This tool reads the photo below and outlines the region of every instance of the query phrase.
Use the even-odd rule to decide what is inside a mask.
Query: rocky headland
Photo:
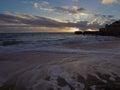
[[[105,28],[100,28],[99,31],[76,31],[75,34],[83,34],[83,35],[87,34],[92,35],[96,35],[109,36],[120,36],[120,21],[115,21],[117,22],[113,22],[113,23],[109,25],[107,24],[106,23]]]

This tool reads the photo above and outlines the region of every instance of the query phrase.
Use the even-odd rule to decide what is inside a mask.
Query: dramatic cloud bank
[[[51,19],[50,18],[35,16],[31,15],[17,14],[14,15],[10,14],[0,14],[0,26],[9,26],[10,27],[15,26],[19,27],[23,26],[24,27],[34,26],[38,26],[53,27],[59,27],[64,26],[64,23],[59,22]]]
[[[32,30],[37,32],[38,31],[44,32],[45,31],[49,32],[54,31],[54,33],[56,29],[56,32],[59,28],[59,31],[63,32],[64,30],[65,32],[64,28],[65,30],[66,28],[66,33],[68,29],[69,30],[68,28],[72,28],[73,27],[78,28],[84,30],[91,28],[92,29],[97,29],[102,27],[107,23],[102,21],[101,23],[98,19],[95,19],[91,21],[80,21],[75,23],[71,22],[62,22],[54,20],[50,18],[37,16],[32,15],[18,14],[4,13],[6,14],[0,14],[0,33],[1,31],[4,32],[3,30],[9,30],[16,31],[14,30],[23,31],[21,30],[25,31],[29,31],[28,32]],[[106,17],[113,17],[111,16],[103,16]],[[96,15],[97,18],[100,15]]]

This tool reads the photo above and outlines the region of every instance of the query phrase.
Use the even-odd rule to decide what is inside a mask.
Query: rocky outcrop
[[[80,31],[76,31],[75,34],[83,34],[96,35],[109,36],[120,36],[120,21],[115,21],[117,22],[114,22],[111,24],[110,25],[106,24],[105,28],[100,28],[99,31],[86,31],[82,32]]]
[[[83,34],[83,32],[81,31],[75,31],[75,34]]]
[[[114,22],[111,24],[110,25],[106,24],[105,28],[100,28],[100,31],[99,31],[101,35],[105,35],[116,36],[120,35],[120,21],[115,21],[117,22]]]
[[[87,35],[85,34],[90,35],[99,35],[101,33],[98,31],[82,31],[84,32],[80,31],[76,31],[75,34],[79,35],[80,34]]]

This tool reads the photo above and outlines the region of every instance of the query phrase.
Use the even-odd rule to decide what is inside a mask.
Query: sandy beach
[[[0,90],[120,90],[120,0],[0,0]]]
[[[9,53],[1,53],[0,56],[0,90],[119,90],[120,88],[120,41],[103,41],[105,42],[100,42],[88,44],[79,45],[79,44],[64,45],[64,47],[74,49],[79,49],[91,51],[91,53],[86,53],[86,54],[81,52],[77,53],[70,52],[68,53],[64,52],[36,51],[28,51]],[[93,50],[99,52],[97,53],[92,53]],[[102,50],[106,51],[104,52],[106,53],[101,53]]]

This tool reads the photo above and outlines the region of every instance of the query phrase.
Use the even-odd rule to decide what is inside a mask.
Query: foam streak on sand
[[[73,44],[69,45],[67,44],[63,45],[61,50],[56,49],[42,50],[43,49],[36,51],[37,50],[29,51],[25,51],[13,53],[6,53],[0,54],[0,76],[8,80],[6,82],[2,79],[0,79],[1,85],[0,90],[119,90],[120,88],[120,69],[119,71],[120,65],[120,41],[114,41],[114,43],[112,43],[108,41],[104,41],[104,42],[95,43],[91,44],[84,44],[81,47],[77,44]],[[94,46],[95,44],[100,46],[98,46]],[[101,45],[104,44],[103,48]],[[99,49],[99,47],[101,48],[105,49]],[[109,48],[105,48],[106,46]]]

